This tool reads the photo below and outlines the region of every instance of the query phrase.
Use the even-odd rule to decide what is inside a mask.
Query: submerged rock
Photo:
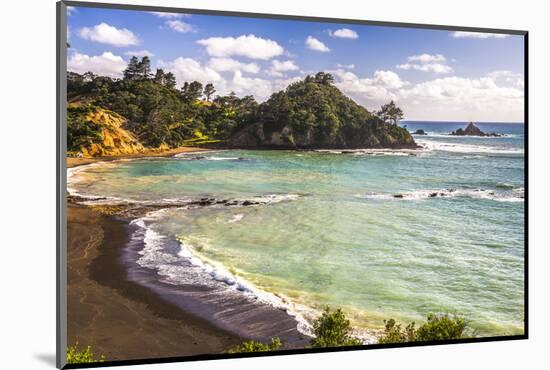
[[[412,134],[419,135],[427,135],[427,133],[422,129],[418,129]]]

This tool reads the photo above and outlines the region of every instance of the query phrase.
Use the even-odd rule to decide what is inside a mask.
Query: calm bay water
[[[175,271],[179,259],[196,259],[196,265],[208,265],[215,281],[242,290],[234,277],[282,298],[301,316],[310,320],[323,305],[341,307],[350,315],[354,325],[360,328],[381,328],[384,320],[391,317],[405,322],[422,321],[428,312],[454,312],[466,316],[480,335],[522,334],[524,313],[524,226],[523,175],[524,171],[523,124],[478,124],[482,130],[507,134],[498,138],[450,137],[449,132],[466,124],[459,123],[404,122],[409,130],[424,129],[429,135],[414,137],[425,148],[412,155],[408,152],[342,153],[336,151],[318,152],[270,151],[223,151],[189,154],[178,157],[114,162],[85,167],[73,172],[69,184],[71,189],[81,194],[159,203],[205,198],[260,201],[259,206],[219,206],[167,209],[146,220],[155,236],[179,240],[178,246],[158,244],[142,253],[148,267],[159,272],[159,277],[177,285],[179,280],[204,279],[204,275],[193,277],[187,271]]]

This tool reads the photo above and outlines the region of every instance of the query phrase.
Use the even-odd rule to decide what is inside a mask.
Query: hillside
[[[228,145],[239,147],[256,147],[254,146],[301,148],[415,148],[416,144],[408,131],[393,124],[386,123],[346,96],[332,84],[331,75],[320,73],[313,77],[309,76],[302,81],[292,84],[285,90],[272,95],[270,99],[260,105],[255,123],[242,128],[229,138]]]
[[[290,85],[284,90],[274,94],[266,102],[258,104],[252,96],[238,97],[233,93],[211,99],[215,91],[214,85],[208,84],[204,87],[198,82],[185,83],[181,89],[177,89],[173,78],[167,79],[163,70],[157,70],[156,76],[113,79],[88,73],[83,75],[68,72],[68,97],[70,104],[68,110],[68,151],[86,156],[116,155],[137,153],[150,148],[174,148],[180,146],[201,146],[263,148],[415,148],[416,144],[408,132],[394,124],[383,115],[373,114],[346,96],[334,85],[331,74],[321,72]]]
[[[81,153],[84,157],[107,156],[112,156],[138,153],[144,151],[144,147],[137,139],[134,134],[125,129],[124,126],[127,122],[125,118],[114,112],[88,104],[77,104],[73,103],[68,105],[68,125],[67,129],[68,143],[68,149],[69,153]]]

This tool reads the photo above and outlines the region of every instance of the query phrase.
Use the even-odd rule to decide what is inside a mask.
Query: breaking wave
[[[405,192],[387,193],[369,193],[356,195],[360,198],[379,200],[421,200],[439,198],[449,198],[460,197],[492,200],[502,202],[524,202],[524,191],[522,187],[519,188],[512,188],[511,191],[499,191],[488,189],[483,189],[479,188],[473,189],[469,189],[465,188],[461,189],[443,189],[421,190]]]

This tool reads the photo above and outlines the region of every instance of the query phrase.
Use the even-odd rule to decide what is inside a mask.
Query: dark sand
[[[179,308],[163,300],[152,291],[126,279],[126,271],[120,262],[121,249],[128,240],[127,221],[104,215],[86,206],[69,204],[67,213],[68,233],[68,264],[67,268],[68,282],[67,294],[68,306],[68,345],[92,346],[94,352],[97,356],[104,355],[106,360],[136,359],[222,353],[232,346],[241,342],[241,338],[217,328],[206,321],[183,311]]]

